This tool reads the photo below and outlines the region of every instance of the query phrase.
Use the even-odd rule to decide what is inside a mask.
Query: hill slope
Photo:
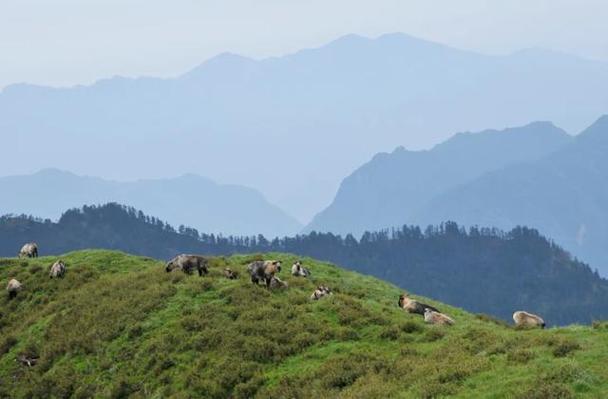
[[[27,218],[0,218],[0,256],[14,256],[24,242],[37,241],[42,255],[55,255],[79,249],[94,248],[116,249],[159,259],[169,259],[177,253],[199,253],[221,255],[275,251],[292,253],[325,260],[390,281],[402,287],[472,311],[488,313],[509,321],[514,308],[526,308],[545,315],[550,325],[562,325],[578,322],[587,324],[596,319],[608,319],[608,281],[601,278],[586,265],[571,258],[569,254],[532,229],[518,228],[506,233],[493,229],[473,229],[466,231],[454,223],[445,223],[422,231],[417,227],[403,227],[390,233],[384,231],[365,234],[361,239],[314,233],[269,241],[263,237],[222,237],[201,233],[185,227],[178,232],[169,225],[129,208],[109,204],[101,207],[90,207],[66,212],[58,223],[47,223]]]
[[[188,225],[210,233],[221,233],[225,235],[247,235],[261,233],[272,237],[293,234],[301,228],[299,222],[265,199],[262,194],[250,188],[234,185],[219,184],[198,175],[185,175],[171,179],[141,180],[126,182],[111,181],[93,177],[81,176],[53,169],[47,169],[31,175],[0,177],[0,192],[11,193],[0,197],[0,209],[3,214],[34,214],[43,218],[58,219],[65,210],[87,204],[91,205],[112,202],[127,204],[167,221],[176,226]]]
[[[413,148],[427,148],[456,131],[480,130],[490,126],[517,126],[532,120],[550,120],[570,131],[577,131],[604,110],[608,96],[608,64],[540,50],[530,50],[505,56],[489,56],[463,51],[401,34],[391,34],[372,39],[350,35],[318,48],[258,61],[228,54],[221,55],[174,79],[116,77],[99,81],[92,85],[58,89],[28,85],[9,86],[0,93],[0,131],[3,135],[2,147],[14,149],[0,156],[0,170],[12,174],[24,173],[23,154],[28,153],[28,171],[52,166],[81,173],[124,179],[182,174],[186,170],[222,181],[254,186],[282,208],[304,221],[330,202],[341,179],[375,153],[405,142]]]
[[[481,176],[490,171],[498,170],[510,165],[537,160],[561,148],[572,140],[564,131],[547,122],[536,122],[525,126],[501,130],[487,130],[477,133],[460,133],[427,151],[409,151],[399,147],[390,154],[379,153],[369,162],[359,168],[342,182],[337,194],[330,206],[317,215],[305,230],[359,235],[366,231],[401,225],[410,222],[434,197]],[[436,224],[450,219],[433,220]],[[493,224],[481,224],[489,227]]]
[[[64,280],[50,280],[46,270],[55,257],[30,260],[0,259],[0,282],[16,276],[25,286],[15,300],[0,299],[0,396],[13,398],[32,397],[177,397],[236,398],[304,397],[381,398],[434,397],[447,394],[457,397],[504,397],[541,398],[600,397],[608,391],[608,372],[603,361],[608,355],[605,326],[518,331],[434,301],[429,302],[454,317],[458,323],[450,329],[424,325],[420,316],[406,314],[395,305],[401,290],[387,283],[305,258],[304,262],[313,272],[310,280],[281,276],[291,285],[286,291],[270,291],[250,283],[244,274],[245,264],[256,257],[238,256],[213,260],[209,276],[201,277],[165,272],[161,262],[114,252],[96,250],[71,253],[63,256],[69,268]],[[337,293],[314,303],[307,298],[318,283],[328,284]],[[240,280],[227,280],[220,275],[225,265],[241,272]],[[14,360],[21,355],[40,358],[31,369]],[[289,264],[296,258],[282,254],[268,254]]]
[[[578,257],[592,264],[603,276],[608,276],[608,197],[608,116],[603,116],[562,149],[537,161],[509,167],[485,175],[442,194],[433,199],[412,221],[419,223],[434,223],[448,218],[465,225],[489,225],[507,229],[523,224],[536,227]]]

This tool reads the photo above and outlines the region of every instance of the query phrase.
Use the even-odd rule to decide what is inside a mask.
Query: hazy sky
[[[0,0],[0,88],[16,81],[55,85],[67,85],[90,82],[99,78],[116,75],[135,76],[143,75],[170,76],[179,74],[220,52],[231,51],[256,58],[287,53],[301,48],[317,46],[347,33],[355,33],[370,36],[399,31],[459,47],[490,53],[504,53],[527,47],[544,47],[608,61],[608,1],[604,0],[434,0],[212,0]]]

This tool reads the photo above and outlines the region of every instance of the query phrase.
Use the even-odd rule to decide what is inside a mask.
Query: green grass
[[[203,277],[164,272],[163,262],[117,252],[93,250],[70,253],[62,257],[69,269],[64,279],[48,279],[48,269],[56,258],[47,257],[30,260],[0,259],[0,281],[4,284],[13,276],[25,285],[15,300],[9,300],[5,293],[0,299],[0,397],[21,398],[101,397],[170,398],[206,397],[211,398],[433,398],[438,397],[479,398],[596,398],[608,396],[608,328],[605,323],[543,330],[516,330],[487,316],[478,316],[423,298],[456,319],[456,325],[447,329],[425,325],[420,316],[407,314],[396,306],[400,290],[391,284],[309,259],[303,259],[313,276],[309,279],[291,277],[286,266],[280,277],[289,283],[289,289],[269,292],[263,287],[250,284],[245,265],[255,258],[279,258],[288,266],[296,259],[292,255],[280,254],[218,258],[212,262],[210,274]],[[336,294],[318,301],[308,300],[315,286],[322,283],[331,287]],[[14,360],[22,354],[41,358],[36,366],[29,368]],[[227,265],[241,274],[238,280],[225,279],[221,272]]]

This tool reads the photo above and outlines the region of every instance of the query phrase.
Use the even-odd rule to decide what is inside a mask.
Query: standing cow
[[[534,314],[523,311],[516,311],[513,315],[513,319],[517,327],[541,327],[543,330],[545,327],[545,322],[541,317]]]
[[[165,268],[166,272],[170,272],[176,270],[181,270],[187,274],[192,274],[195,268],[198,272],[199,276],[201,276],[208,273],[208,266],[209,262],[208,258],[203,256],[197,255],[190,255],[182,254],[175,257],[166,264]]]
[[[270,288],[271,283],[275,274],[281,271],[281,262],[276,260],[268,260],[264,261],[254,261],[248,265],[248,270],[250,274],[252,283],[257,284],[260,282],[265,282],[267,288]]]
[[[62,260],[58,260],[51,266],[49,274],[50,278],[63,278],[63,275],[64,277],[66,271],[66,267],[63,261]]]
[[[22,284],[17,280],[13,278],[8,283],[6,289],[8,293],[9,297],[9,299],[12,299],[16,297],[18,292],[22,290]]]
[[[18,256],[21,258],[37,258],[38,256],[38,246],[37,244],[32,242],[33,243],[28,243],[24,245],[23,246],[20,251]]]

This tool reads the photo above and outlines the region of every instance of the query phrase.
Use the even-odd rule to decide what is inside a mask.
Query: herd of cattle
[[[252,284],[257,284],[263,283],[269,289],[279,289],[288,287],[287,283],[279,278],[276,274],[281,272],[281,261],[275,260],[257,260],[250,263],[247,267]],[[412,314],[423,315],[425,323],[448,326],[452,325],[456,322],[450,317],[432,306],[408,297],[407,293],[402,293],[399,298],[398,303],[399,307]],[[209,258],[198,255],[187,255],[183,254],[175,257],[165,264],[165,272],[181,271],[187,274],[191,274],[196,270],[201,277],[209,272]],[[513,314],[515,325],[519,327],[536,327],[545,328],[545,322],[541,317],[524,311],[518,311]],[[50,267],[49,278],[62,278],[66,272],[66,266],[63,261],[58,260]],[[38,258],[38,247],[36,243],[26,243],[19,253],[19,257]],[[310,271],[302,265],[301,261],[296,261],[292,266],[291,272],[293,276],[306,278],[311,275]],[[317,300],[332,294],[331,288],[320,284],[311,295],[310,300]],[[9,299],[14,298],[23,287],[19,281],[13,278],[8,282],[7,289]],[[226,267],[222,274],[227,278],[233,280],[238,278],[238,273]]]
[[[279,278],[276,274],[281,272],[281,261],[273,260],[257,260],[250,263],[247,268],[252,283],[257,285],[261,283],[265,284],[268,289],[274,289],[287,288],[289,284]],[[183,254],[175,257],[165,264],[166,273],[179,270],[187,274],[192,274],[196,270],[200,276],[206,275],[209,271],[209,258],[198,255],[189,255]],[[292,266],[292,275],[296,277],[308,277],[311,273],[307,268],[303,267],[301,261],[296,261]],[[327,295],[333,294],[327,286],[319,286],[311,295],[310,299],[317,300]],[[230,280],[238,279],[238,273],[229,268],[224,268],[223,275]]]

